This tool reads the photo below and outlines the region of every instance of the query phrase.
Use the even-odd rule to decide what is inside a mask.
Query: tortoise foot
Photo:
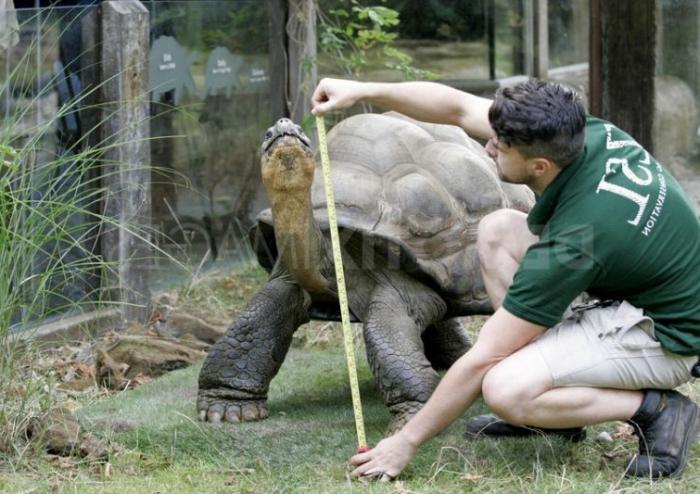
[[[256,421],[266,419],[269,415],[266,399],[245,399],[226,397],[219,390],[213,389],[207,390],[200,390],[197,401],[197,408],[200,420],[214,423],[227,422],[232,423]]]
[[[425,403],[414,401],[407,401],[390,406],[389,409],[391,415],[389,423],[385,432],[385,436],[387,437],[396,433],[423,407]]]

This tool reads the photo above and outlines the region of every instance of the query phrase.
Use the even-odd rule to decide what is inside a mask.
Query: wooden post
[[[611,121],[629,133],[649,151],[653,153],[654,81],[656,65],[656,34],[657,13],[655,0],[629,0],[613,1],[591,0],[591,54],[590,59],[591,89],[591,112]]]
[[[286,101],[287,73],[286,22],[286,0],[266,0],[269,22],[270,84],[270,91],[272,115],[273,121],[284,117],[288,117],[289,113]]]
[[[600,6],[601,0],[590,0],[589,48],[589,112],[593,115],[598,116],[602,116],[602,103],[601,86],[602,78],[601,74],[602,66],[602,50],[601,19]]]
[[[534,3],[534,13],[533,17],[534,23],[533,35],[534,33],[533,54],[533,71],[532,75],[537,78],[544,79],[548,77],[549,64],[548,15],[548,9],[547,0],[536,0]]]
[[[288,81],[288,96],[290,115],[293,121],[300,123],[305,115],[310,114],[311,107],[310,100],[312,92],[317,82],[316,57],[317,53],[316,38],[316,6],[314,0],[289,0],[289,17],[287,23],[289,76]]]
[[[116,220],[117,226],[104,225],[102,241],[103,256],[112,266],[111,273],[104,281],[109,288],[112,300],[118,302],[122,311],[122,322],[133,320],[146,321],[150,297],[148,286],[148,267],[149,249],[143,239],[143,227],[150,224],[151,199],[150,174],[148,78],[149,16],[147,9],[137,0],[112,0],[101,3],[100,82],[100,98],[103,103],[101,126],[102,145],[108,147],[103,156],[103,185],[107,190],[104,200],[104,214]],[[135,235],[129,231],[137,230],[142,233]]]
[[[522,40],[521,42],[523,62],[523,69],[521,74],[532,76],[534,73],[534,68],[533,64],[534,60],[535,44],[535,7],[531,0],[526,0],[522,2]],[[518,76],[518,73],[513,74]]]
[[[485,3],[485,13],[484,11],[485,18],[487,39],[488,53],[489,79],[494,81],[496,78],[496,54],[495,31],[495,0],[487,0]]]
[[[300,124],[303,117],[310,112],[310,100],[311,94],[317,83],[316,58],[316,5],[314,0],[266,0],[270,22],[270,50],[271,84],[273,119],[288,117]]]

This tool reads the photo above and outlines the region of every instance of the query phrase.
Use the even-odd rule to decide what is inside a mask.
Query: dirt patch
[[[83,432],[77,419],[71,410],[61,407],[50,411],[42,416],[37,417],[30,422],[28,433],[29,437],[40,442],[48,453],[60,456],[77,456],[93,461],[106,462],[112,449],[109,443],[96,437],[92,434]]]

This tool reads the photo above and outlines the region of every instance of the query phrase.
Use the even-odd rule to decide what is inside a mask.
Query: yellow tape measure
[[[334,263],[337,282],[338,295],[340,306],[345,351],[350,382],[352,399],[358,442],[358,448],[367,448],[363,417],[355,359],[354,342],[350,322],[346,288],[340,246],[332,183],[330,172],[330,165],[327,146],[325,124],[323,116],[317,116],[316,120],[321,158],[331,237]]]

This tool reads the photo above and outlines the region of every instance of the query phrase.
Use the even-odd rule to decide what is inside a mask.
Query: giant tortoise
[[[481,278],[476,245],[477,226],[483,216],[502,207],[528,211],[534,200],[529,189],[500,182],[494,164],[480,145],[455,126],[420,123],[396,113],[355,115],[339,123],[327,135],[350,312],[362,324],[369,366],[391,415],[388,432],[398,429],[427,402],[439,379],[436,369],[448,367],[470,347],[459,316],[492,312]],[[268,414],[266,399],[269,385],[282,364],[296,329],[311,318],[337,319],[339,310],[320,160],[312,153],[310,141],[290,119],[281,119],[266,132],[261,150],[262,180],[272,207],[259,213],[254,237],[260,263],[271,273],[265,285],[254,295],[244,311],[210,351],[199,376],[198,409],[203,420],[236,422],[264,419]]]

